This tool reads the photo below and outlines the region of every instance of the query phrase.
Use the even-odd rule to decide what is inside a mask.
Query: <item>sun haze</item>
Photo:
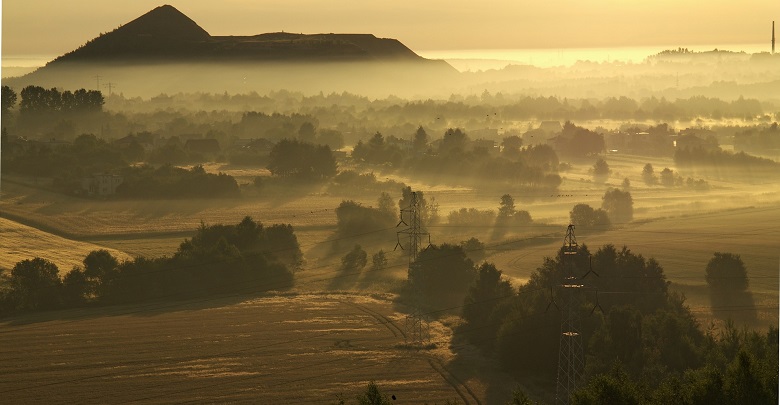
[[[310,33],[344,32],[349,33],[372,33],[380,37],[398,38],[414,50],[450,49],[501,49],[615,47],[661,45],[678,46],[742,44],[768,41],[771,15],[780,15],[780,3],[772,0],[749,0],[742,2],[719,0],[703,3],[695,0],[643,2],[614,0],[538,2],[502,0],[485,3],[435,0],[423,2],[409,0],[381,3],[340,0],[325,3],[313,0],[285,1],[275,0],[260,2],[237,0],[222,1],[217,8],[212,1],[169,1],[172,5],[195,20],[212,35],[247,35],[280,31]],[[17,1],[3,2],[3,55],[34,54],[60,55],[81,45],[101,32],[107,32],[159,5],[159,1],[144,0],[122,3],[87,0],[55,2],[41,0]]]

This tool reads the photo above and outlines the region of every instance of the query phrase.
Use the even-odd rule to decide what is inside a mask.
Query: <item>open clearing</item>
[[[428,351],[404,347],[404,314],[394,311],[391,297],[341,294],[289,294],[276,296],[219,298],[197,301],[50,312],[6,320],[0,327],[0,394],[7,403],[178,403],[192,401],[214,403],[334,403],[340,393],[348,400],[360,393],[372,379],[389,395],[395,395],[400,403],[441,403],[448,400],[471,404],[504,402],[512,387],[507,376],[481,370],[485,360],[462,358],[475,355],[467,347],[450,346],[450,329],[437,322],[432,323],[432,339],[438,347]],[[457,359],[450,347],[460,351]]]

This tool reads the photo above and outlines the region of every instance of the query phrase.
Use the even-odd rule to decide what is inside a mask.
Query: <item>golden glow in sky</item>
[[[555,0],[551,1],[499,0],[485,2],[448,0],[399,0],[381,2],[360,0],[231,0],[209,1],[198,0],[178,1],[168,0],[169,3],[191,18],[212,35],[248,35],[280,31],[310,33],[334,32],[343,33],[372,33],[380,37],[396,38],[414,50],[473,49],[576,48],[651,46],[688,47],[698,45],[721,45],[769,42],[773,18],[780,24],[780,0],[723,1],[675,0],[646,1],[628,0]],[[166,2],[141,0],[122,2],[99,0],[74,0],[65,2],[46,0],[3,0],[2,51],[4,55],[37,54],[59,55],[74,49],[103,32],[108,32]]]

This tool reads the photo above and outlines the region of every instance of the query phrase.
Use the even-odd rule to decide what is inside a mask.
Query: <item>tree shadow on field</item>
[[[269,292],[230,293],[207,295],[178,300],[152,300],[129,304],[121,304],[100,306],[94,305],[67,309],[36,312],[20,313],[4,318],[0,318],[0,325],[14,327],[52,322],[73,322],[85,320],[90,320],[107,317],[122,316],[154,317],[158,315],[184,311],[191,311],[232,306],[248,300],[291,293],[279,293],[273,291]]]
[[[711,307],[713,316],[721,320],[731,320],[738,324],[744,324],[750,326],[759,326],[758,313],[753,295],[749,290],[735,291],[711,290],[710,295]]]
[[[488,404],[503,404],[511,400],[513,391],[517,384],[516,378],[502,370],[498,360],[490,357],[481,352],[479,348],[467,343],[465,339],[455,337],[449,347],[454,353],[454,357],[445,365],[451,374],[466,386],[473,386],[481,385],[484,389],[482,400]]]

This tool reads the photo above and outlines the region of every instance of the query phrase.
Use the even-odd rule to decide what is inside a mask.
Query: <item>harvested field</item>
[[[0,269],[11,269],[17,262],[35,257],[40,257],[51,261],[56,264],[62,275],[75,266],[81,265],[84,258],[91,251],[101,249],[107,249],[116,257],[121,260],[131,258],[128,254],[120,250],[109,248],[103,245],[66,239],[4,218],[0,218]]]
[[[402,403],[440,403],[446,400],[472,404],[484,403],[486,396],[508,395],[472,370],[461,369],[449,347],[449,329],[438,322],[432,323],[432,339],[439,347],[432,350],[415,350],[404,347],[404,315],[393,310],[389,296],[305,294],[293,295],[210,299],[206,302],[191,302],[138,307],[114,307],[43,313],[7,320],[0,325],[0,372],[5,376],[0,383],[0,395],[11,403],[65,402],[70,403],[173,403],[190,402],[291,403],[335,403],[339,394],[354,399],[371,379]]]

